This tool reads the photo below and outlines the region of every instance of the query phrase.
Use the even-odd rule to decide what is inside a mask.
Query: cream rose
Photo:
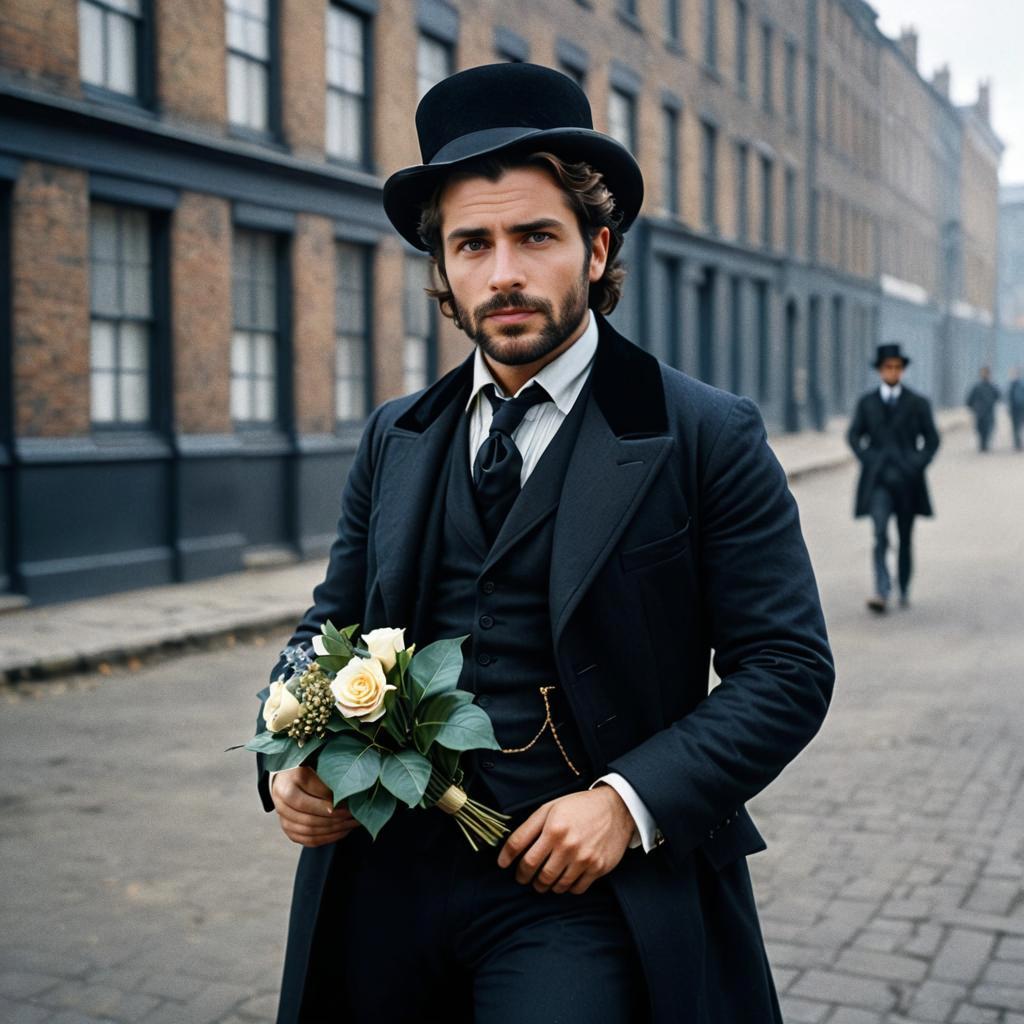
[[[303,711],[303,707],[292,693],[287,688],[284,680],[278,680],[271,683],[270,692],[263,709],[263,717],[269,731],[276,733],[288,729],[295,721]]]
[[[361,637],[371,657],[375,658],[380,661],[386,673],[390,671],[395,666],[397,652],[405,650],[404,629],[386,628],[378,628]]]
[[[357,658],[352,659],[337,675],[331,683],[331,689],[336,701],[336,705],[343,716],[349,718],[357,718],[364,722],[374,722],[384,715],[384,700],[386,693],[397,688],[387,683],[383,666],[377,658]]]

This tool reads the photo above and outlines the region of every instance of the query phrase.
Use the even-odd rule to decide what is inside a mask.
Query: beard
[[[550,301],[518,292],[497,295],[469,312],[453,298],[452,304],[460,325],[469,338],[494,362],[508,366],[526,365],[542,359],[560,347],[577,330],[588,308],[589,282],[589,252],[584,270],[570,290],[564,295],[557,312]],[[541,315],[543,322],[539,330],[523,324],[500,325],[489,322],[488,315],[496,311],[510,309],[534,310]],[[535,336],[523,339],[531,331],[536,331]]]

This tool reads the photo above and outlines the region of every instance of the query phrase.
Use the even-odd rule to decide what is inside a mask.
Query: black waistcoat
[[[513,812],[589,785],[591,776],[579,736],[557,678],[549,618],[549,580],[555,513],[590,387],[586,386],[530,475],[493,545],[489,548],[478,516],[469,465],[469,416],[462,416],[452,443],[438,497],[444,501],[443,516],[434,516],[433,538],[439,549],[428,589],[422,635],[428,640],[467,635],[460,686],[473,692],[494,723],[496,737],[503,748],[519,748],[528,745],[545,722],[545,706],[540,687],[556,687],[548,696],[561,751],[549,727],[529,751],[515,754],[483,750],[462,756],[474,791],[485,787],[479,798],[492,800],[502,811]]]

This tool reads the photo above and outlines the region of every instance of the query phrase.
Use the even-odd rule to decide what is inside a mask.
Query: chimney
[[[986,123],[990,123],[991,83],[987,80],[979,81],[978,90],[978,98],[976,104],[976,110],[978,114]]]
[[[918,35],[916,30],[911,26],[902,28],[898,42],[899,49],[915,69],[917,68],[918,42]]]
[[[950,100],[951,82],[951,73],[948,63],[935,70],[932,80],[933,87],[946,99]]]

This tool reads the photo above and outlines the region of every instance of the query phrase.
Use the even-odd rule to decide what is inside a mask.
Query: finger
[[[497,863],[500,868],[506,868],[527,849],[532,845],[541,834],[549,809],[549,805],[543,805],[527,818],[525,822],[508,837],[499,854]]]
[[[354,819],[334,821],[315,816],[304,815],[280,814],[283,825],[294,828],[306,830],[311,833],[322,834],[329,834],[338,830],[343,827],[355,827]]]
[[[310,825],[304,822],[283,820],[281,824],[282,829],[291,837],[298,836],[305,838],[328,838],[345,834],[359,827],[359,823],[354,821],[331,828]]]
[[[587,871],[577,880],[569,890],[571,894],[581,895],[585,893],[593,883],[600,876],[597,872]]]
[[[532,885],[535,890],[542,893],[550,890],[571,866],[571,857],[567,852],[555,846],[532,880]]]
[[[296,775],[296,782],[300,788],[314,797],[332,799],[332,791],[312,769],[302,768],[301,773]]]
[[[317,797],[292,784],[290,780],[284,780],[280,786],[276,788],[277,802],[293,811],[328,818],[346,814],[347,810],[333,807],[333,802],[329,795],[327,799]]]
[[[552,885],[550,891],[555,894],[563,894],[572,891],[574,885],[582,879],[585,873],[584,866],[577,864],[573,864],[566,868],[566,869],[554,885]]]
[[[516,881],[524,885],[531,884],[537,874],[541,870],[552,851],[550,838],[543,832],[540,837],[519,859],[516,870]]]

